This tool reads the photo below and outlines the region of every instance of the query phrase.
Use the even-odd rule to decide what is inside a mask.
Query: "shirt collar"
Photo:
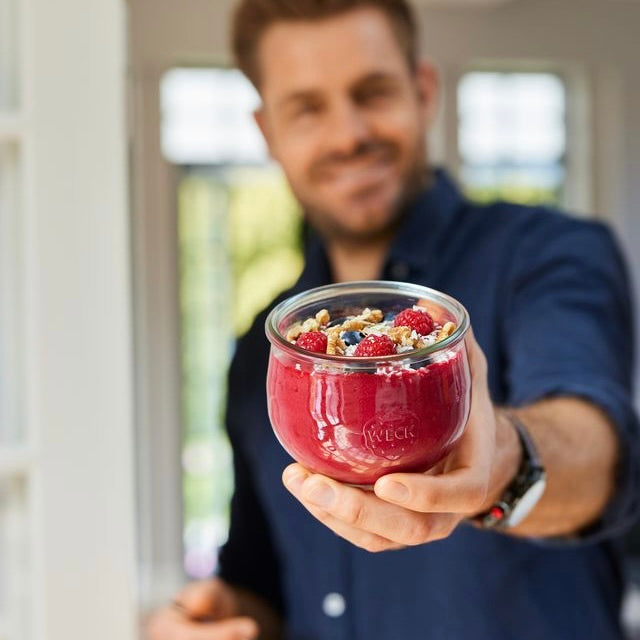
[[[312,288],[328,284],[332,282],[331,267],[320,236],[311,228],[307,226],[305,232],[304,258],[305,258],[303,271],[293,288],[292,293],[297,293]]]
[[[390,247],[385,269],[385,273],[390,273],[392,279],[405,280],[411,271],[424,270],[431,261],[440,238],[447,229],[464,202],[462,195],[452,180],[444,170],[439,169],[434,171],[434,178],[430,186],[421,193],[408,208],[401,225]],[[305,267],[293,291],[297,292],[331,282],[331,269],[320,237],[311,230],[305,245]]]
[[[423,191],[408,209],[403,222],[390,247],[387,263],[393,269],[393,265],[406,264],[407,270],[424,269],[432,261],[433,255],[440,240],[464,202],[462,194],[449,176],[444,170],[439,169],[434,172],[434,178],[430,187]]]

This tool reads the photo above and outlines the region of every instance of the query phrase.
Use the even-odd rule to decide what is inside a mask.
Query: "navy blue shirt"
[[[438,171],[434,185],[409,208],[388,255],[381,279],[409,281],[441,290],[460,300],[468,309],[477,340],[488,358],[490,392],[495,403],[519,407],[553,395],[573,395],[593,401],[613,419],[622,442],[617,491],[599,522],[568,540],[526,540],[461,524],[448,539],[403,550],[371,554],[343,540],[313,518],[283,487],[280,473],[291,460],[274,438],[267,414],[265,384],[269,347],[264,334],[265,311],[239,344],[230,372],[227,425],[234,452],[236,490],[233,498],[230,537],[220,556],[220,575],[233,584],[254,590],[284,613],[290,638],[297,640],[605,640],[621,638],[619,610],[623,587],[619,551],[619,534],[625,531],[639,511],[640,467],[638,424],[631,405],[632,323],[628,285],[623,262],[609,231],[600,223],[580,221],[558,213],[501,203],[483,208],[465,201],[445,174]],[[312,240],[307,248],[305,271],[291,293],[331,282],[331,273],[320,241]]]

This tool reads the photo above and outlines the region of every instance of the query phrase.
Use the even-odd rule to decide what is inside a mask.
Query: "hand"
[[[148,640],[254,640],[258,635],[258,624],[251,618],[238,616],[235,592],[222,580],[215,578],[210,580],[189,584],[178,594],[172,604],[156,612],[149,620],[146,626],[146,636]]]
[[[464,433],[453,452],[434,468],[425,473],[395,473],[386,475],[377,481],[372,492],[344,485],[324,476],[311,473],[298,464],[292,464],[283,472],[283,481],[288,490],[301,502],[310,513],[340,536],[360,547],[373,552],[395,549],[426,543],[448,537],[462,520],[483,510],[502,490],[517,467],[517,439],[501,437],[500,441],[509,441],[509,457],[505,458],[497,443],[497,429],[496,414],[488,391],[486,359],[470,330],[466,342],[472,377],[472,400],[469,419]]]

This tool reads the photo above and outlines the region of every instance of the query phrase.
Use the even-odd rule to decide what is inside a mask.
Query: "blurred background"
[[[215,571],[218,549],[227,536],[231,454],[223,430],[226,370],[236,339],[276,294],[294,282],[302,267],[299,210],[279,170],[271,162],[250,114],[259,101],[250,83],[231,65],[227,43],[231,0],[0,0],[0,640],[138,639],[139,620],[149,608],[165,601],[188,578],[203,578]],[[431,159],[450,168],[470,197],[483,202],[496,198],[564,207],[580,216],[601,218],[612,225],[626,250],[636,292],[640,296],[640,89],[638,78],[640,4],[638,0],[414,0],[423,28],[423,52],[439,64],[444,88],[440,117],[429,141]],[[629,591],[624,613],[630,636],[640,635],[640,534],[628,539]]]

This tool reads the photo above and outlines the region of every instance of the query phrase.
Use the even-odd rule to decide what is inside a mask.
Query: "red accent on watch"
[[[504,517],[505,513],[504,509],[497,505],[491,508],[489,512],[490,517],[496,521],[500,521]]]

